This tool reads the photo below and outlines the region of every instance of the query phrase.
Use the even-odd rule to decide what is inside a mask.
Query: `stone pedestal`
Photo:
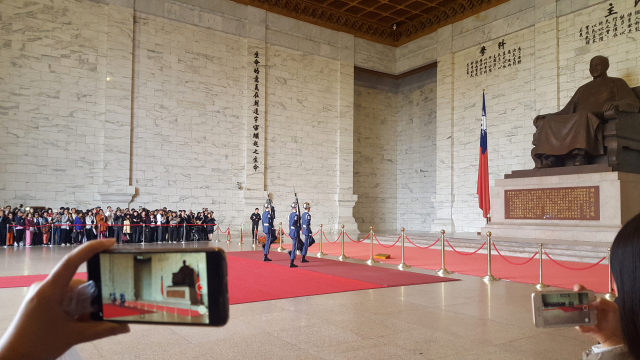
[[[187,308],[198,303],[197,299],[196,290],[193,288],[185,286],[167,286],[165,293],[166,294],[163,300],[167,305],[171,304],[172,305],[181,306]]]
[[[595,173],[518,178],[496,180],[495,186],[490,189],[492,206],[491,212],[492,222],[481,229],[484,238],[488,231],[492,231],[492,236],[495,240],[508,239],[528,240],[532,242],[553,243],[570,241],[589,242],[601,244],[610,244],[614,239],[618,231],[627,221],[640,212],[640,175],[620,172],[603,172]],[[599,187],[599,220],[561,220],[539,219],[506,219],[505,212],[505,190],[562,188],[571,187],[586,187],[595,186]]]

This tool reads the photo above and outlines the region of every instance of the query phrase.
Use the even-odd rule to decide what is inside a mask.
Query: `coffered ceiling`
[[[233,0],[239,3],[249,5],[324,27],[349,33],[355,36],[379,43],[396,47],[431,33],[444,26],[461,20],[503,3],[508,0]]]

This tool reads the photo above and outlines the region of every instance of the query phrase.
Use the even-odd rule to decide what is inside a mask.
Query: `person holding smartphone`
[[[16,316],[0,340],[0,359],[30,359],[34,360],[55,359],[61,356],[72,347],[78,344],[116,335],[128,333],[130,330],[128,324],[103,321],[89,321],[87,316],[72,317],[68,315],[63,307],[64,301],[68,294],[86,281],[73,278],[80,265],[87,261],[94,255],[112,247],[114,243],[113,239],[90,242],[74,250],[59,263],[48,278],[31,286]]]
[[[625,360],[640,359],[640,268],[638,264],[640,257],[640,213],[624,225],[617,235],[611,247],[610,265],[614,281],[613,286],[618,297],[614,303],[603,298],[599,298],[588,306],[597,310],[597,324],[593,326],[579,326],[577,330],[596,339],[600,344],[594,346],[583,354],[583,360]],[[574,291],[583,291],[587,290],[581,285],[575,285]]]

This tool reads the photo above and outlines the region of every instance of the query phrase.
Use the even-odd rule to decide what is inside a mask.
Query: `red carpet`
[[[601,264],[587,270],[579,271],[565,269],[545,258],[543,258],[543,282],[549,285],[561,288],[572,289],[574,284],[579,283],[598,293],[606,293],[608,289],[608,265]],[[526,265],[518,266],[509,264],[492,250],[492,274],[501,279],[524,283],[535,284],[539,283],[539,261],[537,257]],[[446,259],[446,266],[448,270],[465,275],[482,276],[487,275],[487,255],[478,253],[470,256],[459,255],[451,251],[447,244]],[[441,266],[441,259],[440,242],[431,249],[419,249],[412,246],[405,246],[405,262],[409,265],[432,270],[438,270]],[[345,247],[345,255],[357,259],[365,260],[369,258],[370,245],[368,239],[363,243],[354,243],[346,238]],[[374,242],[374,254],[381,253],[391,254],[391,258],[381,262],[392,264],[399,264],[400,260],[401,250],[399,245],[389,248],[385,248]],[[323,240],[323,252],[330,255],[340,256],[340,243],[329,244]],[[563,265],[575,268],[585,267],[592,264],[563,261],[559,261]],[[518,257],[506,256],[510,261],[518,263],[523,262],[528,259]],[[316,242],[310,250],[310,254],[318,253],[318,246]],[[291,248],[291,242],[285,242],[284,247]],[[500,250],[500,243],[495,244]],[[554,253],[548,253],[553,257]]]
[[[30,286],[36,282],[45,280],[48,276],[48,274],[40,274],[36,275],[10,276],[0,277],[0,288],[26,287]],[[87,275],[86,271],[81,273],[76,273],[75,278],[87,280]]]
[[[120,317],[131,316],[143,314],[147,314],[154,313],[154,311],[152,311],[125,306],[126,307],[115,306],[111,304],[103,304],[103,315],[104,319],[108,319]]]
[[[269,256],[275,261],[263,263],[261,250],[250,252],[227,252],[228,264],[228,283],[230,304],[236,304],[324,294],[389,287],[434,283],[457,280],[435,276],[356,264],[324,259],[310,258],[311,262],[296,269],[288,269],[288,254],[273,252]],[[29,276],[0,277],[0,287],[26,287],[37,281],[45,279],[48,275],[31,275]],[[116,311],[134,311],[130,315],[141,309],[116,307]],[[86,279],[86,273],[79,273],[75,276]],[[167,312],[172,312],[175,308],[167,308]],[[130,316],[118,314],[109,316]],[[136,306],[134,302],[126,304]],[[113,307],[110,303],[104,307]],[[184,309],[178,309],[179,314]]]

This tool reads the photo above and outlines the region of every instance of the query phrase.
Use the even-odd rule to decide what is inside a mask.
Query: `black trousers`
[[[140,232],[141,228],[139,227],[133,227],[132,230],[132,237],[131,241],[134,243],[139,243],[141,239],[140,238]]]
[[[252,239],[255,239],[259,228],[259,222],[253,222],[252,225]]]
[[[176,230],[178,230],[176,226],[173,226],[169,227],[169,241],[175,242],[173,241],[178,241],[178,236],[177,238],[178,231]]]
[[[123,228],[122,226],[114,226],[114,236],[116,240],[116,243],[120,244],[122,240]]]
[[[87,239],[87,241],[94,240],[96,238],[94,232],[93,234],[93,229],[85,229],[85,235]]]
[[[67,234],[69,231],[68,229],[60,228],[60,235],[58,240],[58,244],[60,245],[69,243],[67,241]]]
[[[0,230],[0,246],[6,246],[7,244],[7,234],[6,230],[4,231]]]
[[[20,243],[24,242],[25,234],[25,230],[23,229],[17,229],[15,230],[14,243]]]

